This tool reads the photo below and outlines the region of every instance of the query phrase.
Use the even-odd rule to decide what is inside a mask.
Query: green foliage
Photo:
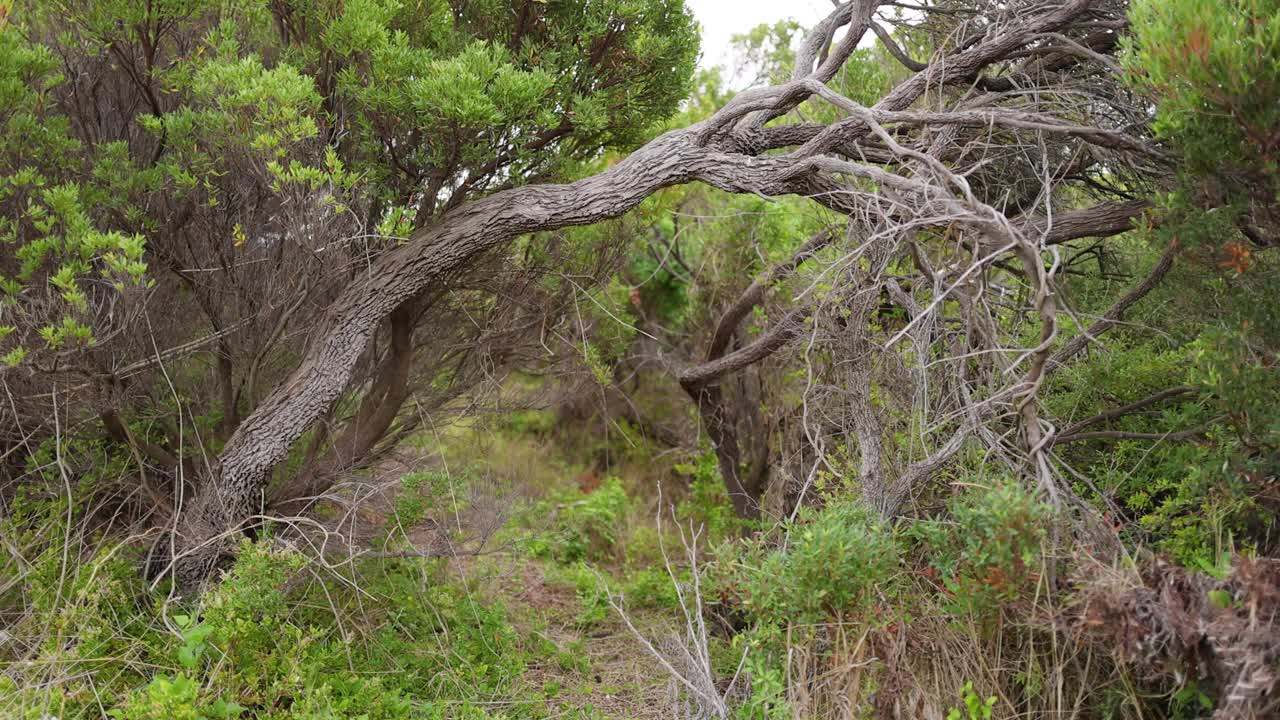
[[[530,435],[541,436],[546,435],[556,428],[557,420],[554,411],[538,409],[514,411],[502,417],[502,429],[517,435]]]
[[[9,347],[6,364],[17,365],[33,347],[52,350],[88,347],[95,339],[87,323],[90,309],[85,285],[102,282],[118,287],[139,286],[145,280],[144,242],[141,236],[101,230],[95,227],[79,185],[71,183],[49,186],[45,177],[33,171],[0,179],[0,202],[23,203],[20,215],[11,219],[0,216],[0,244],[15,246],[14,256],[20,263],[14,278],[5,279],[9,291],[0,300],[18,324],[3,334],[18,345]],[[45,287],[60,300],[58,314],[20,302],[18,289],[23,282]],[[38,345],[22,332],[14,333],[21,326],[44,341]]]
[[[882,598],[893,596],[898,565],[898,548],[891,530],[857,502],[843,502],[802,513],[795,524],[786,525],[784,538],[771,541],[763,537],[724,545],[710,573],[716,596],[734,599],[755,621],[774,628],[813,625],[852,617],[872,622],[874,605]]]
[[[1017,599],[1034,589],[1044,569],[1042,542],[1053,519],[1049,506],[1037,499],[1019,483],[1007,480],[990,487],[981,487],[959,495],[951,502],[946,520],[918,522],[911,526],[910,534],[920,540],[930,566],[940,579],[949,597],[945,609],[954,614],[983,617],[999,609],[1001,603]]]
[[[237,562],[218,587],[202,600],[202,631],[220,656],[210,669],[210,683],[216,687],[237,687],[237,700],[248,706],[261,706],[275,698],[301,691],[301,666],[307,651],[317,638],[314,632],[291,621],[291,609],[284,592],[285,581],[302,567],[302,557],[293,554],[271,552],[268,543],[251,544],[246,541],[241,547]],[[188,628],[177,658],[182,664],[190,634],[198,630]]]
[[[154,677],[142,691],[132,694],[121,707],[112,710],[108,715],[119,720],[158,720],[162,718],[173,718],[177,720],[228,720],[241,716],[245,708],[219,698],[210,703],[200,697],[200,689],[196,681],[183,673],[173,677],[160,674]]]
[[[856,501],[843,501],[802,512],[795,523],[784,524],[781,535],[736,540],[713,549],[714,560],[707,566],[703,592],[727,611],[743,614],[750,629],[733,639],[738,654],[749,648],[745,668],[751,678],[752,694],[742,709],[743,717],[774,718],[792,717],[786,700],[788,648],[795,645],[828,648],[825,652],[836,652],[847,627],[857,634],[888,624],[891,619],[886,610],[898,592],[900,547],[892,529]]]
[[[882,50],[857,49],[853,52],[833,83],[837,90],[849,98],[867,107],[873,107],[893,86],[892,73],[901,70],[896,61],[886,56]]]
[[[1275,477],[1280,422],[1274,410],[1278,379],[1272,359],[1279,329],[1274,318],[1275,274],[1271,259],[1262,257],[1236,228],[1250,228],[1251,238],[1274,231],[1274,206],[1280,198],[1275,140],[1280,124],[1280,6],[1273,0],[1253,0],[1225,4],[1203,0],[1137,0],[1130,11],[1132,33],[1125,41],[1124,63],[1132,86],[1156,101],[1155,133],[1178,150],[1185,162],[1178,187],[1160,202],[1160,238],[1189,247],[1190,262],[1200,264],[1196,274],[1177,277],[1176,311],[1157,321],[1184,341],[1172,351],[1149,340],[1128,344],[1110,364],[1122,371],[1101,386],[1129,396],[1124,376],[1162,366],[1172,371],[1170,376],[1139,385],[1154,393],[1180,381],[1194,388],[1197,394],[1156,414],[1123,419],[1117,424],[1127,431],[1159,434],[1209,426],[1201,439],[1163,443],[1122,440],[1097,449],[1071,449],[1077,459],[1098,452],[1090,472],[1102,478],[1101,486],[1116,489],[1119,502],[1138,522],[1123,527],[1130,536],[1149,541],[1190,566],[1212,569],[1223,551],[1237,544],[1252,548],[1271,546],[1275,512],[1263,489],[1265,477]],[[1155,348],[1157,358],[1175,358],[1174,366],[1149,361]]]
[[[581,675],[590,671],[591,665],[590,656],[585,653],[585,643],[581,638],[568,641],[562,647],[544,636],[540,636],[541,642],[540,655],[552,658],[556,666],[563,671]],[[560,687],[554,686],[549,688],[544,688],[549,694],[558,694]]]
[[[578,322],[591,328],[590,339],[584,339],[581,347],[583,363],[598,385],[606,387],[613,383],[614,366],[625,354],[631,342],[635,337],[637,319],[631,299],[631,289],[615,276],[603,287],[588,295],[577,307]]]
[[[760,24],[743,34],[734,35],[732,39],[742,68],[755,75],[744,79],[764,85],[783,83],[789,79],[795,56],[794,48],[803,33],[803,27],[794,20],[781,20],[771,24]]]
[[[396,494],[386,531],[385,545],[396,546],[403,540],[407,540],[406,534],[410,529],[421,525],[429,519],[432,510],[441,510],[454,515],[465,510],[471,497],[470,487],[480,471],[473,468],[465,468],[457,471],[441,470],[418,471],[404,475],[400,480],[401,490]]]
[[[947,720],[990,720],[997,700],[996,696],[989,696],[985,700],[975,691],[971,681],[966,681],[959,692],[964,708],[951,708],[947,714]]]
[[[1197,681],[1190,679],[1174,693],[1170,701],[1171,718],[1178,720],[1204,717],[1208,714],[1212,714],[1215,707],[1213,699]]]
[[[381,688],[400,696],[442,700],[438,708],[427,707],[443,717],[452,717],[447,698],[480,700],[509,693],[525,669],[525,658],[519,647],[519,639],[503,605],[483,602],[467,586],[448,580],[439,570],[426,572],[414,562],[391,562],[367,569],[362,580],[379,601],[375,616],[379,620],[371,630],[367,646],[352,649],[341,636],[330,633],[315,651],[316,660],[305,683],[309,686],[321,686],[330,675],[343,676],[350,665],[366,668],[370,676],[381,677]],[[348,594],[341,601],[354,611],[361,600]],[[323,588],[316,588],[316,607],[323,608]],[[376,692],[376,688],[355,687],[362,692]],[[316,624],[327,621],[322,613]]]
[[[583,342],[583,361],[596,383],[604,388],[612,384],[612,371],[605,361],[603,355],[598,346],[589,342]]]
[[[575,620],[578,625],[588,627],[596,625],[603,621],[610,612],[608,587],[602,576],[584,562],[580,562],[567,568],[579,609]]]
[[[628,574],[622,589],[622,593],[626,600],[628,607],[641,608],[655,608],[675,610],[680,609],[680,600],[675,583],[689,583],[691,578],[687,569],[677,570],[674,580],[665,567],[645,567]]]
[[[1280,334],[1272,309],[1278,286],[1273,258],[1257,255],[1243,268],[1210,265],[1201,259],[1217,257],[1221,238],[1232,230],[1196,222],[1194,212],[1185,212],[1165,230],[1195,245],[1148,301],[1150,310],[1133,316],[1134,327],[1108,333],[1108,352],[1061,369],[1042,393],[1053,416],[1077,421],[1182,385],[1191,391],[1134,413],[1086,429],[1145,434],[1151,438],[1101,439],[1064,445],[1059,453],[1087,479],[1076,482],[1077,493],[1094,499],[1128,541],[1157,547],[1189,567],[1211,567],[1230,546],[1265,552],[1273,532],[1275,513],[1262,479],[1277,472],[1274,461],[1280,430],[1275,409],[1280,380],[1271,360]],[[1141,238],[1117,245],[1118,252],[1149,252]],[[1095,285],[1076,282],[1072,292],[1089,299]],[[1158,439],[1163,435],[1190,432],[1190,437]],[[1146,258],[1132,272],[1146,273]]]
[[[687,277],[669,267],[670,260],[661,263],[650,254],[635,253],[630,258],[624,275],[629,278],[642,279],[643,283],[635,291],[644,314],[666,325],[678,324],[687,308],[691,290]],[[675,231],[673,227],[662,227],[664,234]]]
[[[619,478],[611,476],[605,479],[598,488],[587,494],[575,489],[553,493],[549,499],[538,504],[533,510],[532,517],[551,517],[550,526],[542,533],[530,540],[530,549],[535,556],[550,558],[562,564],[572,564],[584,560],[600,561],[612,557],[620,537],[619,530],[630,503]]]
[[[739,518],[732,508],[724,482],[721,477],[715,452],[707,449],[689,461],[675,465],[675,471],[689,478],[688,494],[679,506],[679,514],[706,528],[708,540],[713,544],[735,536],[746,526],[747,521]]]
[[[94,304],[147,290],[149,265],[193,237],[212,242],[229,267],[250,264],[279,238],[275,212],[290,208],[324,220],[355,217],[380,233],[369,252],[386,250],[456,201],[515,183],[569,179],[653,135],[689,90],[696,45],[690,16],[677,0],[562,2],[348,0],[151,2],[25,2],[0,34],[0,246],[12,260],[0,278],[0,361],[11,367],[92,347],[102,338]],[[592,665],[583,640],[526,649],[506,607],[422,559],[316,565],[268,536],[242,546],[236,562],[196,605],[176,604],[138,579],[141,550],[72,534],[106,512],[89,498],[136,494],[138,458],[87,434],[39,446],[27,456],[29,484],[6,496],[0,535],[23,551],[0,553],[1,584],[0,609],[20,619],[5,632],[31,640],[30,662],[3,667],[0,714],[33,717],[356,719],[540,717],[534,706],[569,689],[539,674],[534,702],[512,701],[533,662],[585,676]],[[1210,574],[1224,574],[1230,550],[1273,551],[1280,428],[1276,262],[1239,241],[1235,222],[1275,197],[1280,31],[1276,1],[1135,0],[1126,64],[1136,88],[1157,102],[1156,133],[1187,158],[1182,184],[1160,202],[1160,226],[1107,242],[1128,254],[1121,271],[1140,277],[1164,240],[1192,249],[1149,303],[1177,311],[1135,315],[1108,335],[1106,353],[1060,370],[1041,391],[1047,417],[1081,419],[1181,383],[1193,388],[1177,401],[1114,421],[1108,428],[1148,436],[1213,425],[1190,442],[1095,441],[1055,445],[1054,453],[1081,473],[1075,491],[1104,507],[1125,541],[1155,547]],[[891,527],[853,500],[851,452],[833,451],[810,499],[827,504],[750,538],[728,502],[714,452],[704,451],[674,468],[689,481],[677,515],[704,528],[712,544],[703,593],[741,632],[712,648],[732,675],[745,648],[752,691],[742,716],[787,717],[793,649],[812,651],[814,673],[874,665],[833,651],[849,634],[888,647],[905,633],[952,632],[977,626],[979,651],[1001,651],[1025,629],[1005,621],[1044,586],[1046,530],[1057,519],[1036,495],[1011,478],[989,485],[986,466],[955,473],[982,481],[957,493],[936,516]],[[612,385],[645,323],[657,323],[694,355],[717,316],[763,268],[787,256],[831,218],[786,198],[737,197],[689,186],[653,196],[638,212],[637,245],[605,287],[580,291],[573,350],[599,385]],[[599,628],[609,615],[608,595],[594,564],[610,563],[630,609],[676,610],[680,604],[652,527],[635,529],[623,480],[611,475],[595,491],[554,490],[528,513],[538,533],[525,546],[567,590],[566,626]],[[67,76],[151,44],[159,61],[128,81],[147,87],[116,137],[88,136],[71,116]],[[385,548],[399,548],[439,510],[466,502],[473,472],[406,474],[389,515]],[[517,472],[545,456],[528,448],[563,437],[550,410],[506,415],[486,460]],[[785,21],[738,38],[749,68],[767,82],[785,77],[799,27]],[[880,50],[858,50],[831,86],[870,106],[903,71]],[[569,465],[601,456],[654,465],[653,450],[622,420],[628,451],[598,433],[537,479],[556,486]],[[794,408],[799,392],[794,367],[758,373],[765,413]],[[1111,280],[1062,278],[1074,310],[1091,317],[1116,294]],[[703,73],[678,122],[702,119],[731,95],[715,71]],[[990,720],[997,703],[965,684],[948,720]],[[1207,694],[1190,681],[1167,702],[1185,718],[1208,711]],[[1048,678],[1034,643],[1014,686],[1036,696]],[[1231,207],[1202,213],[1208,178],[1228,178]],[[896,433],[916,422],[877,386],[874,398]],[[815,277],[803,267],[768,297],[782,307]],[[894,32],[916,58],[935,50],[923,33]],[[518,249],[546,260],[557,237],[520,239]],[[125,418],[135,437],[159,439],[162,429],[136,415]],[[804,107],[806,121],[827,122],[838,112],[822,102]],[[777,314],[762,308],[741,327],[748,339]],[[183,213],[197,214],[198,233],[170,232]],[[832,291],[836,280],[819,276],[806,302]],[[185,391],[162,407],[173,415],[193,399]],[[1217,589],[1208,600],[1223,609],[1237,600]],[[549,277],[540,288],[562,292],[568,281]],[[675,568],[675,584],[693,580],[687,568]],[[173,370],[203,376],[203,365]]]
[[[37,366],[50,354],[87,350],[104,336],[102,305],[112,303],[114,323],[130,317],[145,288],[174,278],[146,273],[154,252],[167,261],[206,265],[204,253],[231,267],[254,265],[250,257],[281,241],[281,216],[313,204],[334,214],[367,217],[393,240],[430,221],[435,206],[416,197],[450,188],[455,202],[505,183],[567,178],[608,151],[629,148],[647,139],[687,93],[698,48],[695,24],[680,0],[525,3],[517,18],[505,0],[458,3],[387,0],[270,2],[259,0],[136,3],[131,0],[19,0],[0,24],[0,235],[0,244],[17,260],[0,268],[0,323],[9,329],[0,340],[0,367]],[[391,244],[374,238],[372,253]],[[113,91],[85,93],[88,86]]]
[[[31,565],[12,569],[23,578],[21,599],[5,595],[3,607],[21,620],[5,631],[38,643],[31,661],[0,668],[0,716],[82,718],[108,716],[125,720],[226,720],[248,716],[283,720],[406,720],[411,717],[464,718],[475,706],[436,700],[454,698],[481,699],[509,694],[525,670],[525,656],[503,606],[480,602],[469,589],[416,560],[370,564],[346,582],[324,585],[298,581],[308,578],[303,558],[268,539],[242,545],[236,563],[194,606],[181,607],[145,585],[137,570],[143,548],[105,543],[83,559],[64,551],[62,532],[47,532],[67,515],[67,498],[28,497],[15,504],[0,531],[20,548]]]
[[[1275,137],[1280,125],[1280,45],[1280,4],[1273,0],[1241,0],[1226,4],[1210,0],[1135,0],[1131,10],[1132,38],[1126,41],[1130,52],[1125,63],[1135,85],[1158,100],[1155,131],[1177,142],[1194,173],[1215,174],[1224,164],[1261,172],[1274,178],[1277,168]]]

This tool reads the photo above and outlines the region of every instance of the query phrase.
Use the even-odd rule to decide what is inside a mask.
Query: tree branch
[[[1192,429],[1162,433],[1115,431],[1105,431],[1085,432],[1059,436],[1053,440],[1052,445],[1083,441],[1107,439],[1112,440],[1134,439],[1139,440],[1155,440],[1159,441],[1170,440],[1178,441],[1195,438],[1204,434],[1205,430],[1224,419],[1225,414]]]
[[[1120,322],[1127,311],[1160,283],[1171,268],[1179,249],[1176,239],[1170,243],[1146,279],[1123,297],[1104,313],[1102,317],[1079,335],[1073,338],[1049,358],[1048,367],[1052,369],[1067,362],[1086,348],[1088,344]]]
[[[805,319],[810,313],[810,308],[801,308],[790,312],[753,342],[746,346],[718,358],[681,371],[679,375],[679,381],[686,389],[704,387],[716,382],[725,376],[761,361],[793,339],[803,328]]]
[[[892,56],[900,62],[906,68],[914,72],[924,71],[928,68],[928,64],[913,60],[906,53],[893,39],[885,28],[876,23],[872,22],[869,27],[877,36]]]
[[[1138,401],[1114,408],[1074,424],[1059,433],[1059,438],[1066,437],[1079,434],[1084,428],[1119,418],[1133,413],[1170,398],[1177,397],[1193,392],[1192,388],[1185,386],[1180,386],[1161,391]]]
[[[723,356],[739,324],[763,298],[765,291],[771,286],[792,273],[802,264],[835,239],[834,229],[828,228],[817,233],[787,260],[771,267],[758,277],[724,313],[718,323],[707,352],[707,361],[714,361]]]

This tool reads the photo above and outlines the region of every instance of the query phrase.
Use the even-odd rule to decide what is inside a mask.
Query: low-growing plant
[[[772,538],[766,536],[731,544],[727,553],[722,553],[712,570],[714,592],[741,607],[752,618],[763,625],[802,626],[856,617],[871,620],[873,607],[880,599],[894,596],[899,549],[891,528],[859,503],[852,500],[802,512],[796,523],[788,524],[780,537]]]
[[[899,585],[899,545],[893,529],[857,501],[843,501],[801,512],[796,522],[784,525],[779,534],[738,540],[718,547],[707,569],[707,591],[720,605],[718,613],[736,616],[747,629],[734,638],[735,647],[746,652],[745,668],[752,686],[741,712],[751,718],[782,718],[814,709],[791,706],[787,695],[796,684],[807,685],[826,668],[844,665],[863,667],[866,645],[858,638],[891,622],[889,602],[896,597]],[[790,651],[800,647],[812,663],[804,677],[795,676]],[[824,704],[825,691],[805,692],[815,703]],[[855,672],[847,677],[861,691],[862,677]]]
[[[600,561],[613,558],[621,536],[619,531],[626,516],[629,502],[620,479],[611,476],[592,492],[585,494],[576,489],[557,493],[533,508],[532,517],[552,517],[547,530],[529,540],[529,548],[535,556],[549,558],[563,564],[571,564],[585,560]]]
[[[990,720],[998,699],[994,696],[989,696],[984,699],[975,691],[972,681],[967,681],[960,689],[959,693],[962,703],[962,707],[952,707],[947,714],[947,720]]]
[[[1036,584],[1045,568],[1042,544],[1053,517],[1049,507],[1016,481],[1008,480],[957,495],[949,505],[949,513],[942,519],[916,522],[907,533],[919,541],[926,555],[929,571],[943,587],[945,596],[944,608],[952,614],[983,617],[998,609],[1001,603],[1016,600]]]
[[[622,593],[629,607],[676,610],[680,607],[678,594],[670,573],[663,567],[645,567],[628,574],[622,587]],[[676,570],[675,582],[686,584],[690,581],[689,571],[682,568]]]
[[[200,686],[190,675],[180,674],[172,677],[159,673],[143,688],[131,694],[121,706],[110,711],[107,715],[118,720],[157,720],[161,718],[171,718],[175,720],[228,720],[239,717],[246,708],[218,697],[211,702],[202,698]]]

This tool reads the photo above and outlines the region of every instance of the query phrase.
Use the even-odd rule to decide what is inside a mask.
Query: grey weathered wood
[[[260,511],[272,472],[302,435],[329,411],[349,385],[358,362],[383,319],[420,292],[443,285],[486,252],[527,233],[592,224],[622,215],[663,187],[699,181],[728,192],[775,196],[790,194],[808,197],[838,211],[853,210],[840,182],[831,175],[831,164],[822,162],[830,152],[877,162],[885,156],[882,146],[866,140],[869,129],[865,119],[857,114],[829,126],[762,127],[767,120],[784,114],[814,95],[838,71],[870,24],[872,13],[882,2],[853,0],[838,6],[802,48],[792,82],[742,92],[708,121],[665,133],[601,173],[572,183],[521,186],[452,208],[434,224],[415,232],[405,245],[381,257],[334,301],[297,368],[236,428],[199,495],[182,508],[174,570],[181,584],[194,587],[208,575],[218,558],[221,541]],[[905,112],[929,90],[948,83],[969,82],[993,62],[1082,16],[1104,0],[1067,0],[1021,18],[971,46],[934,61],[888,94],[873,110],[887,121],[930,122],[939,118]],[[1060,216],[1043,228],[1064,237],[1102,223],[1123,228],[1141,209],[1110,207],[1090,218]],[[757,361],[751,353],[771,349],[763,346],[736,358],[734,352],[717,359],[728,364]],[[833,48],[830,38],[840,25],[850,28],[848,36]],[[776,340],[783,343],[794,330],[781,323]],[[986,115],[954,119],[962,125],[991,119]],[[1110,134],[1098,133],[1084,139],[1115,142]],[[795,148],[783,154],[764,154],[785,147]]]

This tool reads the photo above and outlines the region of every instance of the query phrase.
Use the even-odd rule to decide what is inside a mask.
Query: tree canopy
[[[925,0],[909,3],[843,0],[812,28],[792,20],[760,25],[734,39],[738,68],[698,68],[698,26],[681,0],[0,0],[0,567],[32,583],[0,581],[0,610],[13,606],[14,628],[60,627],[18,654],[39,666],[64,667],[64,594],[114,634],[93,646],[103,656],[160,658],[177,674],[138,673],[115,713],[128,719],[218,700],[214,718],[297,713],[346,691],[322,680],[338,660],[306,639],[348,632],[307,615],[323,594],[336,619],[379,587],[376,616],[427,586],[431,555],[483,557],[496,537],[519,563],[571,574],[586,625],[613,604],[629,631],[643,636],[611,593],[591,595],[600,570],[682,612],[686,630],[670,643],[642,643],[673,679],[673,696],[689,717],[942,716],[933,682],[959,680],[966,715],[1186,717],[1198,705],[1225,719],[1263,717],[1276,710],[1277,472],[1280,468],[1280,165],[1280,7],[1275,0]],[[462,670],[443,659],[393,682],[408,696],[478,685],[510,689],[507,665],[485,648]],[[477,632],[506,649],[501,611],[478,608],[440,589],[447,611],[404,615],[416,634]],[[379,635],[344,672],[394,676],[386,657],[417,657],[418,647]],[[114,585],[160,606],[160,620],[87,595],[100,566]],[[162,647],[107,615],[165,627],[184,649]],[[1027,669],[956,658],[966,652],[1027,657]],[[371,707],[379,686],[351,678],[350,694]],[[275,639],[244,618],[267,619],[298,634]],[[169,602],[200,608],[173,625]],[[1123,699],[1085,702],[1095,685]],[[950,647],[937,662],[912,644]],[[309,678],[276,667],[295,655]],[[87,713],[83,687],[62,697]],[[665,567],[675,600],[652,578]]]

